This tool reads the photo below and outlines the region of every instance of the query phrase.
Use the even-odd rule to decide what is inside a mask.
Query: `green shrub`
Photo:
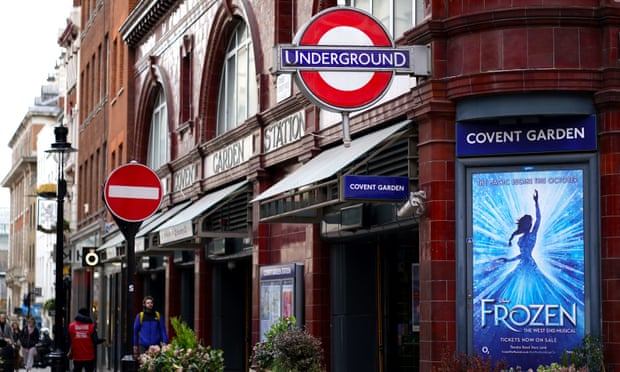
[[[179,348],[186,349],[192,349],[198,346],[199,342],[196,337],[194,331],[188,327],[186,323],[182,322],[179,318],[173,316],[170,320],[172,326],[175,331],[175,336],[172,340],[172,345]]]
[[[323,351],[320,341],[305,330],[296,326],[296,319],[292,317],[279,318],[270,328],[265,334],[265,340],[256,343],[253,348],[253,352],[250,362],[253,368],[259,371],[263,371],[268,369],[277,372],[319,372],[323,370]]]
[[[224,369],[223,351],[211,348],[210,346],[205,346],[197,339],[193,330],[177,318],[171,318],[171,323],[176,335],[170,344],[161,346],[151,346],[144,354],[140,355],[139,361],[140,363],[139,372],[179,371],[188,372],[222,372]]]
[[[558,363],[552,363],[551,365],[545,366],[539,366],[536,371],[537,372],[589,372],[589,369],[586,367],[581,367],[577,368],[573,365],[567,366],[562,365]]]
[[[293,327],[284,332],[276,335],[273,344],[275,351],[275,360],[273,372],[317,372],[321,371],[323,354],[320,341],[301,328]]]
[[[259,371],[272,368],[276,355],[276,351],[274,347],[274,340],[277,335],[283,333],[287,330],[296,326],[296,318],[293,316],[289,317],[280,317],[277,322],[272,324],[269,330],[265,332],[265,340],[257,342],[253,347],[252,356],[250,360],[250,364]]]
[[[584,367],[588,367],[590,372],[599,372],[604,370],[603,357],[603,345],[600,338],[592,335],[586,335],[579,346],[572,350],[564,353],[561,357],[561,361],[563,366],[573,365],[578,368]]]
[[[603,350],[603,346],[602,341],[598,337],[590,335],[586,335],[583,339],[580,345],[573,349],[565,352],[561,355],[559,363],[553,363],[549,365],[537,367],[537,372],[599,372],[604,371]]]

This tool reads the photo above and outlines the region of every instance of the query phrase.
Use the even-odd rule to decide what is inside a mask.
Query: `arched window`
[[[255,114],[257,110],[257,87],[255,77],[255,65],[252,47],[252,41],[245,23],[241,21],[233,32],[227,48],[226,56],[221,76],[218,104],[217,135],[220,135],[236,127],[248,118]]]
[[[167,108],[165,99],[162,88],[160,89],[157,95],[153,108],[149,137],[148,148],[147,161],[146,165],[153,169],[158,169],[169,161],[169,156],[170,152],[169,145],[169,137],[167,115]]]

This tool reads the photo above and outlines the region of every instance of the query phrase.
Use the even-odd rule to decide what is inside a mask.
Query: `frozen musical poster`
[[[504,360],[512,367],[534,368],[559,361],[562,353],[579,345],[584,336],[584,249],[584,169],[557,169],[549,170],[526,169],[519,171],[471,172],[471,212],[472,230],[468,245],[472,256],[473,324],[473,352],[496,361]]]

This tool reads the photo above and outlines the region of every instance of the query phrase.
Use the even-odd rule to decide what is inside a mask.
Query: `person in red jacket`
[[[74,321],[70,323],[68,329],[70,346],[70,358],[73,360],[74,372],[93,372],[95,368],[96,353],[95,348],[97,344],[102,343],[105,339],[99,339],[97,333],[96,327],[89,315],[88,309],[84,308],[80,308]]]

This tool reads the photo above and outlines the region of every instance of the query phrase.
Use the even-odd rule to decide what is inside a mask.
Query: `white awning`
[[[136,233],[135,240],[135,251],[138,252],[144,251],[145,245],[146,235],[148,234],[163,223],[171,218],[181,211],[191,203],[191,201],[187,201],[179,204],[162,213],[157,214],[152,218],[148,220],[141,226],[140,230]]]
[[[144,221],[140,229],[136,234],[135,239],[135,251],[139,251],[144,250],[144,236],[157,227],[175,215],[180,211],[191,203],[190,201],[186,201],[175,206],[165,211],[159,211]],[[117,253],[116,247],[122,246],[126,239],[125,238],[121,231],[117,231],[96,250],[101,251],[107,251],[107,258],[115,257]]]
[[[155,231],[159,233],[159,240],[160,244],[164,244],[190,238],[194,236],[192,225],[193,219],[223,200],[248,183],[245,180],[241,182],[210,193],[195,202],[156,229]]]
[[[119,231],[118,231],[113,235],[96,250],[99,251],[103,251],[109,248],[110,248],[122,245],[122,244],[125,240],[125,238],[123,234]]]
[[[396,124],[376,131],[353,140],[348,148],[342,145],[331,148],[321,153],[266,190],[251,201],[252,202],[261,201],[276,196],[285,192],[323,180],[332,176],[384,141],[389,137],[412,122],[407,120]]]

